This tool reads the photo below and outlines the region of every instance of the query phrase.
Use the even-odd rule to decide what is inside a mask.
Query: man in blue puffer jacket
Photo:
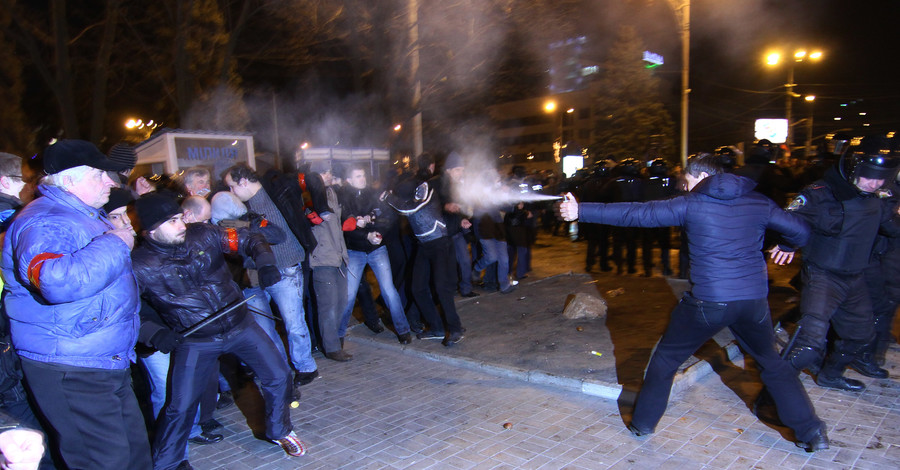
[[[52,428],[52,435],[67,466],[71,468],[110,469],[147,469],[151,467],[149,444],[142,415],[133,392],[129,365],[135,358],[134,348],[139,328],[139,299],[130,256],[134,241],[131,228],[115,229],[100,209],[107,201],[114,183],[106,172],[126,170],[123,165],[109,160],[91,142],[63,139],[47,148],[42,156],[47,177],[40,189],[42,196],[23,209],[7,231],[2,253],[2,273],[7,291],[5,306],[9,316],[13,344],[21,358],[23,371],[32,397]]]
[[[577,204],[569,193],[559,209],[564,219],[612,225],[643,227],[684,226],[690,246],[691,288],[672,312],[670,322],[649,363],[642,388],[637,398],[629,430],[637,436],[652,433],[665,410],[674,376],[680,365],[704,343],[723,328],[728,327],[744,350],[752,355],[760,366],[761,378],[774,397],[780,420],[794,431],[798,446],[810,451],[829,448],[825,427],[815,413],[804,388],[793,369],[775,352],[774,335],[767,301],[768,289],[765,257],[761,251],[766,228],[777,231],[793,246],[803,246],[809,238],[810,228],[800,218],[785,212],[771,200],[753,190],[756,183],[748,178],[725,173],[712,156],[704,155],[690,160],[685,169],[688,193],[677,198],[643,203]],[[777,264],[789,263],[794,253],[782,252],[774,259]]]

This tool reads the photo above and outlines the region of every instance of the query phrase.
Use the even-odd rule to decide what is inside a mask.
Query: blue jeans
[[[452,240],[454,248],[455,256],[459,270],[459,290],[460,294],[467,294],[473,291],[471,272],[472,267],[471,256],[469,250],[468,244],[462,231],[452,236]]]
[[[509,260],[506,241],[493,239],[480,239],[480,243],[483,252],[482,257],[478,260],[473,268],[477,273],[487,268],[493,263],[497,262],[497,278],[501,290],[505,290],[509,288],[510,284],[509,279]]]
[[[165,404],[168,376],[170,365],[170,355],[157,351],[146,357],[140,359],[144,367],[148,377],[151,390],[150,398],[154,422],[159,418],[160,412]],[[199,419],[200,415],[199,406],[196,414],[189,434],[189,438],[195,437],[200,435],[202,431],[199,425]],[[184,448],[184,459],[188,461],[188,447]]]
[[[369,253],[361,251],[348,250],[349,258],[348,275],[347,304],[342,313],[340,326],[337,333],[340,338],[344,337],[354,305],[359,284],[367,264],[372,268],[379,286],[382,296],[390,311],[393,325],[398,335],[409,333],[410,328],[405,315],[399,294],[393,283],[393,275],[387,249],[384,245]]]
[[[271,298],[269,294],[259,286],[244,289],[243,292],[245,299],[255,295],[255,297],[248,301],[247,306],[273,318],[274,316],[269,303]],[[282,356],[288,357],[281,337],[277,331],[275,321],[271,319],[255,313],[251,309],[250,315],[266,334],[275,344]]]
[[[279,270],[283,280],[265,289],[266,293],[270,295],[278,307],[285,324],[290,352],[290,362],[298,372],[311,372],[317,369],[316,363],[312,357],[310,336],[305,319],[305,314],[303,306],[303,280],[300,264]]]

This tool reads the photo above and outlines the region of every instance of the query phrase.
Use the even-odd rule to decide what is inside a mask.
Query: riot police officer
[[[884,184],[893,180],[900,165],[900,159],[890,154],[885,139],[876,136],[864,139],[861,146],[848,158],[826,171],[824,178],[803,189],[786,209],[803,217],[813,228],[811,239],[803,250],[801,313],[800,330],[786,359],[799,371],[808,368],[813,371],[825,353],[826,336],[830,322],[839,338],[816,376],[816,384],[825,387],[853,391],[865,389],[862,382],[842,376],[847,365],[867,377],[886,378],[889,374],[877,365],[873,358],[876,345],[872,305],[863,272],[869,262],[878,230],[893,236],[900,236],[900,225],[896,219],[889,192],[883,189]]]
[[[587,202],[613,202],[612,187],[610,183],[613,178],[613,171],[615,167],[615,162],[608,159],[598,160],[592,167],[590,175],[580,189],[580,200]],[[608,272],[612,269],[609,263],[609,248],[610,226],[599,224],[587,224],[583,226],[579,225],[579,233],[583,233],[587,244],[585,271],[590,272],[598,257],[601,271]]]
[[[617,178],[611,183],[615,202],[639,202],[643,200],[644,181],[641,175],[641,162],[634,158],[627,158],[618,163],[616,168]],[[626,247],[625,262],[629,274],[636,273],[636,261],[637,241],[639,234],[639,229],[634,227],[613,227],[613,259],[617,266],[617,274],[623,274],[622,247]]]
[[[653,264],[653,247],[655,243],[660,249],[662,276],[669,276],[673,274],[670,261],[671,235],[670,227],[649,227],[642,229],[642,258],[644,270],[644,276],[648,277],[652,275]],[[675,180],[670,174],[669,163],[663,158],[656,158],[648,163],[648,176],[645,183],[643,198],[644,201],[667,199],[676,194]]]

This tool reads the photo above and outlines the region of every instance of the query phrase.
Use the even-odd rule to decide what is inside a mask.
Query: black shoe
[[[199,424],[203,433],[207,433],[208,434],[215,430],[224,427],[221,423],[214,419],[211,419],[206,421]]]
[[[639,437],[647,435],[652,434],[652,431],[646,431],[638,429],[637,427],[630,423],[627,426],[627,428],[634,436]]]
[[[601,269],[602,272],[608,272],[612,271],[612,267],[608,265],[601,265],[600,269]]]
[[[829,441],[824,426],[806,442],[801,441],[795,442],[796,446],[803,449],[807,452],[812,452],[829,449]]]
[[[299,386],[307,385],[320,375],[319,374],[317,369],[311,372],[296,372],[294,380],[294,385]]]
[[[291,401],[292,401],[291,405],[293,408],[293,402],[298,402],[298,406],[302,396],[302,394],[300,389],[300,385],[296,383],[293,383],[291,389]]]
[[[819,373],[815,380],[816,384],[822,387],[848,391],[861,391],[865,389],[864,383],[860,381],[840,376],[833,378],[827,377]]]
[[[197,436],[191,437],[187,440],[191,443],[199,445],[205,445],[212,444],[220,442],[224,439],[224,436],[220,434],[215,434],[203,432]]]
[[[468,298],[470,298],[477,297],[479,294],[473,291],[470,291],[470,292],[462,294],[461,293],[461,297]]]
[[[398,335],[398,340],[400,344],[410,344],[411,342],[411,335],[410,333],[406,333],[404,334]]]
[[[890,377],[888,371],[879,367],[872,355],[867,355],[863,357],[854,359],[849,365],[849,367],[861,374],[868,377],[882,379]]]
[[[342,362],[347,362],[351,360],[353,356],[350,354],[342,350],[336,351],[338,352],[325,353],[325,357],[335,361]]]
[[[424,332],[424,327],[421,325],[410,325],[410,329],[411,333],[416,335],[420,334]]]
[[[424,340],[443,340],[446,334],[442,331],[437,331],[429,330],[424,332],[423,332],[416,335],[417,339]]]
[[[379,323],[370,324],[368,322],[364,324],[375,334],[378,334],[384,331],[386,329]]]
[[[451,332],[447,338],[443,340],[442,344],[448,347],[454,344],[458,343],[464,338],[464,334],[460,331],[461,332]]]
[[[500,290],[500,294],[509,294],[515,291],[516,290],[516,286],[511,285],[506,288],[507,289]]]
[[[217,401],[216,408],[218,410],[226,409],[234,404],[234,400],[232,391],[225,391],[220,393]]]
[[[183,460],[176,468],[176,470],[193,470],[193,467],[190,465],[188,460]]]

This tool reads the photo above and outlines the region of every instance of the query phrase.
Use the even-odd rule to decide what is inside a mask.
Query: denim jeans
[[[469,250],[468,243],[463,232],[460,232],[452,236],[452,240],[454,249],[455,256],[459,270],[459,290],[460,294],[467,294],[473,291],[471,272],[472,266],[471,256]]]
[[[379,286],[381,293],[390,312],[393,325],[398,335],[409,333],[410,328],[405,315],[399,294],[393,283],[393,275],[387,249],[384,245],[371,252],[367,253],[362,251],[348,250],[349,258],[348,276],[347,303],[342,313],[338,336],[344,338],[354,304],[359,284],[367,264],[372,268]]]
[[[274,314],[271,310],[270,304],[271,296],[264,290],[260,286],[243,289],[244,298],[248,298],[255,295],[247,304],[250,309],[250,315],[274,343],[276,347],[283,356],[288,357],[281,337],[277,331],[275,321],[252,311],[255,310],[274,318]]]
[[[496,273],[501,291],[509,288],[510,284],[509,277],[509,260],[506,241],[493,239],[480,239],[480,243],[483,252],[482,256],[473,267],[474,271],[479,272],[489,267],[496,262],[497,266]]]
[[[311,343],[303,306],[303,279],[300,264],[279,270],[283,280],[265,289],[266,293],[270,295],[278,307],[285,325],[290,353],[290,362],[298,372],[312,372],[318,368],[311,354]]]

